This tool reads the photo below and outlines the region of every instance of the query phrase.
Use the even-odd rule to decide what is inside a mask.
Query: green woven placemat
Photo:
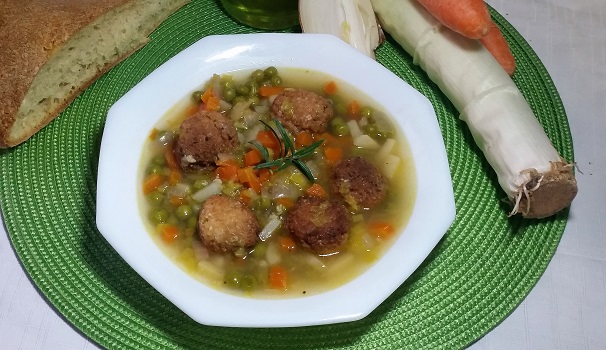
[[[107,111],[114,102],[159,65],[205,35],[252,32],[230,20],[214,1],[194,1],[176,13],[154,32],[150,43],[93,84],[56,120],[24,144],[0,153],[0,201],[10,239],[27,273],[52,305],[71,323],[98,344],[106,348],[309,349],[460,348],[472,343],[502,321],[523,299],[539,279],[555,251],[565,227],[567,211],[547,220],[527,221],[506,216],[507,208],[500,200],[505,194],[499,189],[495,175],[484,159],[452,105],[397,44],[389,39],[377,52],[377,60],[425,94],[434,104],[447,148],[455,193],[457,213],[456,220],[443,239],[413,276],[366,318],[352,323],[287,329],[244,329],[209,327],[195,323],[165,299],[133,271],[107,243],[95,228],[96,175],[100,141]],[[560,153],[569,160],[573,159],[572,141],[564,109],[551,79],[538,58],[523,38],[498,14],[493,12],[517,59],[518,69],[514,78]]]

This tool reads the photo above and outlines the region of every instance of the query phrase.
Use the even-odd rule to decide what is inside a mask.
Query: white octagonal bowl
[[[244,34],[205,37],[166,62],[144,79],[112,106],[109,111],[102,139],[98,171],[96,221],[101,234],[132,268],[171,302],[197,322],[208,325],[242,327],[288,327],[326,324],[351,321],[365,317],[390,295],[414,272],[443,236],[455,218],[454,197],[444,144],[433,108],[426,98],[384,67],[333,36],[317,34]],[[138,204],[138,174],[143,145],[155,124],[172,107],[215,74],[270,66],[304,68],[327,73],[363,91],[390,114],[408,142],[416,173],[416,199],[409,220],[393,244],[378,261],[362,274],[345,285],[321,294],[288,299],[257,299],[225,293],[207,286],[193,278],[174,264],[152,240],[143,223]]]

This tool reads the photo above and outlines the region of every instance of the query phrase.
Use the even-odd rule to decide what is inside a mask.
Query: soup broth
[[[140,178],[142,188],[140,202],[141,213],[152,238],[171,260],[189,274],[203,283],[224,291],[257,298],[280,297],[297,297],[325,292],[348,282],[368,269],[388,249],[409,218],[415,197],[414,167],[405,139],[383,109],[362,92],[343,82],[320,72],[298,69],[269,67],[263,70],[241,71],[215,76],[174,107],[152,130],[142,152]],[[228,152],[219,152],[214,163],[202,169],[183,169],[174,149],[184,121],[203,110],[211,110],[227,117],[237,132],[237,145]],[[255,244],[225,252],[218,250],[200,237],[201,209],[212,196],[227,197],[242,204],[243,209],[251,212],[260,229]],[[333,219],[318,224],[332,227],[347,221],[346,239],[338,247],[320,251],[312,249],[287,227],[306,226],[295,223],[288,226],[285,219],[301,206],[301,197],[317,198],[346,208],[347,220]],[[297,132],[286,128],[276,117],[272,106],[280,94],[293,89],[311,91],[329,102],[333,112],[323,132],[305,131]],[[362,158],[378,170],[386,186],[383,196],[378,203],[368,207],[335,190],[335,168],[347,160]],[[276,148],[266,141],[271,136],[282,146]],[[295,162],[293,154],[302,154],[306,155]],[[292,142],[293,150],[288,154],[288,141]],[[226,209],[225,216],[234,214]],[[282,104],[281,110],[291,108]]]

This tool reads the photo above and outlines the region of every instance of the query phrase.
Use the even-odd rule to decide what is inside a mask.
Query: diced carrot
[[[216,97],[211,95],[207,100],[206,102],[205,109],[208,111],[216,111],[219,109],[220,105],[220,99]]]
[[[263,130],[258,133],[256,138],[259,143],[268,148],[270,148],[275,151],[279,149],[280,145],[279,141],[273,133],[269,130]]]
[[[486,35],[480,39],[482,43],[510,76],[512,76],[515,71],[516,62],[508,43],[504,37],[500,30],[494,22],[492,22],[490,29]]]
[[[160,234],[163,241],[167,243],[172,243],[179,235],[179,230],[177,226],[166,224],[160,224],[159,227]]]
[[[144,194],[148,194],[154,191],[165,181],[164,177],[158,174],[150,174],[145,180],[143,184],[143,190]]]
[[[149,139],[152,140],[156,138],[158,133],[158,129],[157,128],[153,128],[149,135],[148,136]]]
[[[328,133],[324,133],[320,134],[315,134],[314,137],[314,141],[317,141],[324,140],[323,145],[326,146],[333,146],[337,141],[337,137]]]
[[[282,266],[278,265],[272,265],[269,270],[269,284],[272,289],[286,290],[287,288],[288,277],[288,273],[286,269]]]
[[[447,27],[471,39],[479,39],[485,35],[489,31],[491,19],[487,6],[484,1],[480,0],[418,0],[420,4],[424,6],[431,14]]]
[[[263,183],[264,183],[270,180],[272,175],[272,171],[266,168],[263,168],[258,171],[258,177],[260,182]]]
[[[188,116],[189,117],[195,114],[199,109],[199,105],[195,104],[188,107],[185,113],[187,117]]]
[[[246,167],[238,169],[237,172],[239,182],[245,184],[257,193],[261,193],[261,183],[258,178],[254,171],[253,167],[248,166],[250,167]]]
[[[226,165],[224,166],[220,166],[217,168],[216,172],[218,176],[221,180],[230,181],[236,181],[238,178],[238,167],[233,165]]]
[[[186,199],[182,197],[176,196],[171,196],[169,200],[170,204],[176,207],[177,206],[181,205],[186,203]]]
[[[300,148],[302,147],[306,147],[312,144],[313,142],[313,137],[311,133],[309,132],[301,132],[296,135],[295,139],[295,143],[296,147]]]
[[[213,89],[209,88],[201,95],[201,100],[203,103],[207,103],[209,98],[213,95],[212,90]]]
[[[296,244],[294,240],[289,236],[281,236],[279,240],[280,246],[284,251],[288,251],[289,252],[295,249],[296,248]]]
[[[167,165],[170,169],[180,169],[179,163],[178,162],[174,154],[174,145],[175,144],[171,143],[166,147],[165,154],[165,158]]]
[[[268,97],[273,95],[277,95],[281,93],[285,90],[285,86],[263,86],[259,87],[259,95],[263,97]]]
[[[389,223],[381,221],[376,221],[369,224],[369,230],[371,234],[378,238],[385,239],[389,238],[394,234],[395,230],[393,226]]]
[[[352,117],[353,118],[359,118],[360,116],[360,110],[361,108],[359,104],[355,99],[348,104],[347,110],[348,116]]]
[[[170,172],[168,179],[169,184],[173,186],[180,182],[181,181],[182,175],[180,171],[176,169],[172,169]]]
[[[323,89],[328,95],[332,95],[336,93],[337,91],[337,84],[333,81],[329,81],[324,85]]]
[[[277,204],[282,205],[287,209],[292,208],[290,207],[294,206],[294,202],[292,199],[285,197],[281,197],[274,199],[274,201]]]
[[[327,198],[327,193],[323,187],[317,183],[315,183],[308,188],[307,187],[306,193],[311,196],[322,198],[324,199]]]
[[[244,165],[247,166],[253,166],[258,164],[262,162],[263,161],[261,153],[255,148],[254,148],[244,154]]]
[[[343,155],[343,151],[341,148],[335,147],[324,147],[324,155],[326,160],[330,163],[335,163],[341,159]]]

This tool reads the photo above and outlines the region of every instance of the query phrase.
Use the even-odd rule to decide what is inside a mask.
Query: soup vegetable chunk
[[[284,68],[269,67],[250,72],[216,75],[161,120],[151,132],[144,148],[141,167],[142,211],[151,235],[162,249],[183,269],[204,283],[226,291],[258,297],[290,297],[319,293],[339,286],[363,272],[388,249],[395,235],[406,222],[414,200],[414,171],[403,140],[386,115],[363,94],[344,83],[317,72]]]

